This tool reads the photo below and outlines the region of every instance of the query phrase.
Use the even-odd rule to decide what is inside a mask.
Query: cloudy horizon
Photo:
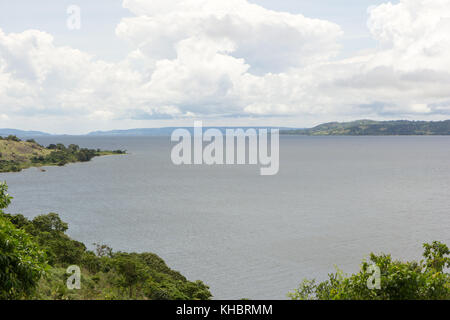
[[[152,0],[96,1],[95,5],[86,0],[66,1],[43,0],[38,3],[19,0],[12,4],[0,3],[0,127],[61,133],[78,134],[102,130],[154,127],[191,126],[195,120],[202,120],[206,126],[261,126],[310,127],[324,122],[363,119],[386,120],[446,120],[450,116],[450,0],[348,1],[340,6],[331,0],[317,2],[260,0]],[[67,21],[74,18],[73,11],[66,11],[72,4],[80,9],[80,29],[69,30]]]

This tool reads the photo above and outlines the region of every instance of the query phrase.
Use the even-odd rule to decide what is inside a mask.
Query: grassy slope
[[[58,165],[58,163],[54,163],[47,161],[33,162],[31,158],[38,157],[46,157],[52,154],[55,150],[48,149],[34,142],[8,140],[0,140],[0,162],[8,162],[11,164],[0,166],[0,172],[15,172],[32,167],[51,166]],[[96,153],[96,156],[101,156],[117,154],[117,153],[110,151],[101,151]],[[68,162],[79,162],[72,159]]]
[[[25,162],[30,161],[33,156],[45,156],[51,153],[51,150],[50,150],[38,145],[37,143],[20,141],[20,142],[9,140],[0,140],[0,151],[1,155],[0,158],[1,160]]]
[[[0,160],[5,161],[13,161],[17,163],[17,166],[20,170],[28,168],[32,166],[41,166],[41,164],[37,163],[36,164],[32,163],[31,158],[36,156],[37,157],[42,156],[44,157],[49,155],[52,151],[41,146],[36,143],[30,142],[20,141],[4,140],[0,140]],[[9,169],[4,171],[10,171]]]

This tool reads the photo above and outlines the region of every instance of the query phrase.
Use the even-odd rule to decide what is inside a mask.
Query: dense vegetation
[[[170,269],[161,258],[152,253],[135,253],[115,252],[106,245],[96,245],[95,252],[88,250],[83,243],[73,240],[65,234],[69,226],[55,213],[37,216],[32,221],[21,215],[10,215],[1,211],[9,205],[11,198],[7,193],[6,183],[0,183],[0,299],[167,299],[199,299],[204,300],[212,298],[208,287],[200,281],[191,282],[179,273]],[[69,276],[66,271],[71,264],[81,267],[81,289],[68,290],[66,283]]]
[[[32,139],[26,141],[22,141],[13,134],[5,138],[0,137],[0,172],[17,172],[30,167],[51,166],[55,165],[62,166],[69,163],[82,162],[86,162],[97,156],[117,154],[123,154],[127,152],[121,150],[111,151],[104,151],[84,148],[80,148],[78,145],[72,144],[67,147],[62,144],[52,144],[45,148]]]
[[[358,136],[379,135],[450,135],[450,120],[433,122],[421,121],[382,121],[361,120],[357,121],[342,123],[335,122],[322,124],[313,128],[307,129],[289,130],[281,131],[281,134],[306,135],[354,135]]]
[[[11,198],[6,192],[8,187],[3,182],[0,186],[0,299],[11,299],[28,298],[32,297],[36,285],[40,278],[43,274],[47,267],[44,251],[40,250],[30,235],[23,230],[17,229],[12,222],[5,218],[2,210],[10,204]]]
[[[445,300],[450,300],[450,275],[447,270],[450,266],[449,249],[445,244],[437,242],[430,244],[424,244],[423,260],[408,262],[394,261],[390,255],[379,255],[371,254],[369,262],[363,262],[359,273],[347,276],[338,270],[335,274],[330,274],[328,280],[318,283],[314,280],[304,280],[298,289],[288,295],[291,299],[298,300]],[[370,267],[374,265],[379,266],[380,280],[378,289],[367,284],[373,283],[374,270]]]

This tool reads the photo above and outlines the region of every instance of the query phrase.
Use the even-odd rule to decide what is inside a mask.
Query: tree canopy
[[[9,205],[11,198],[7,193],[7,185],[4,183],[0,183],[0,299],[18,299],[31,297],[35,290],[39,280],[47,267],[45,254],[25,231],[15,227],[13,223],[3,216],[3,210]]]

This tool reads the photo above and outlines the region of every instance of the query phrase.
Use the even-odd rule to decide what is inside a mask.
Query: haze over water
[[[259,176],[259,166],[174,166],[169,158],[172,145],[168,137],[65,137],[36,138],[43,145],[61,142],[65,144],[75,143],[84,147],[128,150],[129,155],[101,157],[87,163],[70,164],[64,167],[46,167],[46,173],[34,168],[19,173],[0,174],[0,180],[6,180],[14,200],[7,212],[23,214],[28,217],[55,211],[69,224],[69,235],[85,244],[106,243],[118,251],[154,252],[161,256],[171,268],[179,271],[191,280],[201,279],[208,284],[216,299],[282,299],[306,277],[323,279],[338,266],[346,272],[357,271],[359,264],[371,251],[392,253],[395,258],[420,259],[422,242],[439,240],[450,244],[450,137],[280,137],[280,170],[277,176]]]

